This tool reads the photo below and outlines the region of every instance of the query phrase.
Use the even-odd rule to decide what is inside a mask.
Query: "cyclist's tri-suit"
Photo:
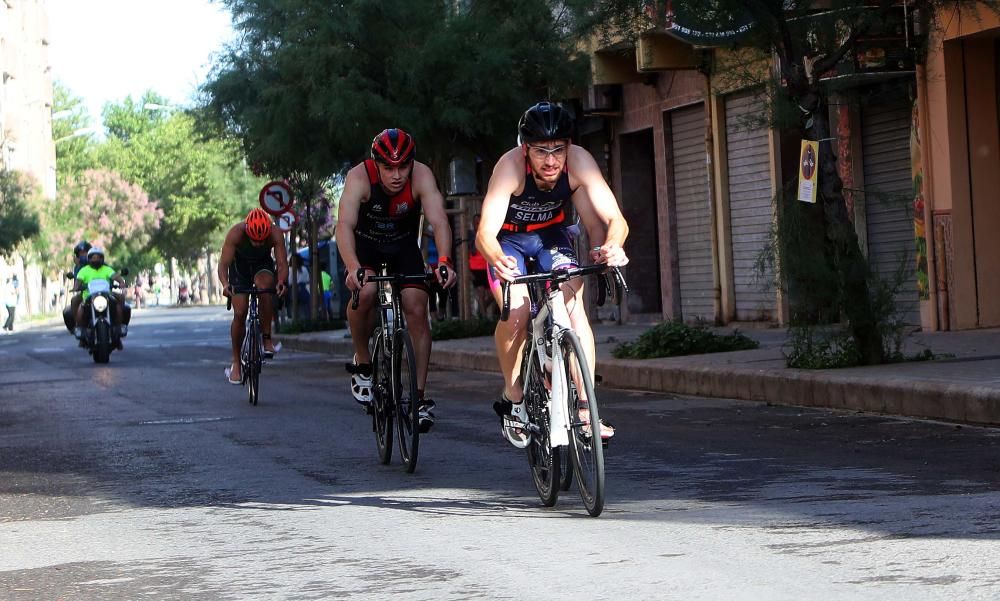
[[[388,195],[380,184],[379,172],[374,161],[370,159],[364,162],[371,188],[369,199],[361,204],[355,231],[356,253],[362,267],[377,272],[384,261],[388,266],[389,272],[407,275],[419,275],[425,273],[423,260],[417,240],[418,236],[421,206],[419,200],[415,199],[412,193],[411,177],[400,192],[392,196]],[[406,283],[403,287],[414,287],[427,290],[426,283]]]
[[[498,237],[498,241],[505,255],[515,257],[521,274],[527,274],[526,258],[536,259],[538,271],[548,271],[573,267],[578,265],[573,239],[567,227],[571,223],[567,215],[574,191],[570,187],[568,170],[565,166],[552,190],[543,191],[538,188],[526,157],[525,164],[526,171],[524,188],[521,194],[511,196],[505,220]],[[491,287],[500,286],[492,266],[488,269]]]
[[[244,235],[237,246],[234,259],[229,268],[229,283],[235,289],[243,289],[251,287],[257,274],[263,271],[267,271],[273,274],[276,270],[274,260],[272,256],[273,245],[269,242],[259,246],[254,246],[248,236]]]

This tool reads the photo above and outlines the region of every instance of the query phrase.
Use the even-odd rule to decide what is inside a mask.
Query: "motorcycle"
[[[188,287],[186,283],[182,283],[178,289],[178,304],[183,305],[188,303],[190,299]]]
[[[115,317],[112,310],[115,296],[121,296],[121,290],[116,281],[113,287],[107,280],[94,280],[88,283],[88,291],[90,295],[83,304],[83,309],[85,321],[80,340],[80,345],[88,350],[93,357],[95,363],[103,364],[109,362],[111,352],[116,349],[123,350],[121,331],[119,325],[115,323]],[[130,309],[127,305],[123,305],[123,317]],[[121,275],[127,275],[128,270],[122,270]]]

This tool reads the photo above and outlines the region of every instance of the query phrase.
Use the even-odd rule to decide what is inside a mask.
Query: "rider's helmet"
[[[520,143],[525,144],[533,142],[566,139],[571,139],[575,132],[574,120],[568,109],[557,103],[545,102],[540,102],[529,108],[521,117],[518,124],[518,131]]]
[[[265,211],[259,208],[254,208],[248,214],[245,221],[245,230],[247,234],[252,240],[260,242],[265,240],[270,236],[272,225],[272,219]]]
[[[87,240],[82,240],[76,244],[73,250],[75,256],[79,256],[80,252],[88,251],[92,248],[91,244]]]
[[[403,130],[396,128],[390,128],[383,131],[372,140],[371,156],[373,160],[392,166],[397,166],[413,161],[415,154],[415,142],[412,136]]]
[[[105,258],[105,254],[102,248],[94,246],[90,248],[87,253],[87,260],[92,264],[103,264]],[[99,256],[99,260],[94,258]]]

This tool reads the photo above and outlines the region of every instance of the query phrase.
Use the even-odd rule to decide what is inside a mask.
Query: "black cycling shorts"
[[[269,257],[267,259],[251,261],[247,260],[237,260],[230,264],[228,271],[230,285],[236,290],[249,288],[254,284],[254,279],[258,273],[265,271],[275,274],[276,270],[273,258]]]
[[[390,245],[378,245],[357,236],[356,241],[356,253],[361,266],[374,272],[378,273],[382,263],[386,263],[390,274],[419,275],[426,273],[421,251],[414,238]],[[427,292],[428,288],[425,282],[406,283],[403,287],[418,288]]]

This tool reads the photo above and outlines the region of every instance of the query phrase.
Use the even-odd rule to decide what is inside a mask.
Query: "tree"
[[[508,0],[472,3],[468,10],[452,11],[452,3],[435,0],[351,0],[335,3],[300,0],[226,0],[241,38],[221,57],[205,87],[207,114],[228,133],[239,139],[249,159],[261,172],[285,177],[297,172],[323,178],[340,171],[345,162],[358,161],[367,151],[367,142],[380,130],[394,125],[409,130],[418,140],[418,156],[441,175],[457,149],[469,150],[488,160],[512,145],[518,116],[529,105],[583,84],[584,63],[578,59],[567,21],[569,14],[554,0]]]
[[[778,79],[769,81],[773,124],[791,136],[820,141],[819,200],[815,208],[803,207],[794,201],[781,205],[799,213],[802,226],[813,225],[815,235],[801,235],[805,227],[792,229],[800,235],[780,238],[785,284],[797,282],[804,304],[819,302],[823,294],[836,315],[844,314],[861,362],[869,365],[885,360],[885,324],[879,321],[885,314],[885,287],[868,266],[847,208],[831,136],[829,114],[831,88],[821,82],[821,76],[837,68],[865,35],[892,30],[903,13],[894,0],[865,1],[861,0],[687,0],[683,2],[636,2],[629,0],[603,0],[586,15],[591,26],[601,23],[604,34],[633,32],[650,26],[648,14],[661,15],[666,4],[674,10],[674,17],[692,32],[726,32],[722,37],[693,39],[693,43],[733,47],[749,51],[730,54],[737,60],[715,64],[716,72],[729,70],[728,75],[748,84],[763,71],[746,68],[749,62],[776,58]],[[940,8],[976,5],[972,0],[908,0],[908,9],[921,20],[919,31],[927,32],[932,25],[930,19]],[[784,198],[794,198],[794,172],[784,181]],[[814,252],[817,237],[824,241],[819,253]],[[808,256],[810,261],[794,261],[797,256]],[[996,11],[996,1],[986,2]]]
[[[90,126],[91,119],[81,98],[72,95],[69,89],[57,82],[53,84],[53,111],[52,136],[55,141],[56,159],[57,187],[61,187],[68,177],[78,174],[87,169],[95,168],[97,164],[94,154],[95,142],[89,137],[80,133]]]
[[[86,170],[78,176],[70,177],[55,199],[41,204],[42,232],[35,240],[35,246],[49,275],[60,273],[72,264],[71,249],[80,240],[86,240],[104,249],[109,263],[118,266],[128,266],[134,270],[151,267],[146,254],[153,235],[158,229],[164,213],[142,188],[127,181],[118,174],[107,170]]]
[[[247,189],[255,180],[250,180],[239,162],[237,147],[232,143],[202,135],[192,115],[178,111],[146,110],[149,104],[163,105],[164,99],[148,91],[140,102],[129,98],[119,104],[106,106],[104,114],[110,138],[97,152],[101,164],[122,174],[125,179],[142,187],[163,211],[163,219],[150,244],[164,256],[176,258],[189,265],[202,255],[206,246],[215,246],[220,231],[245,212]]]
[[[29,175],[15,171],[0,171],[0,255],[11,253],[20,242],[37,234],[39,230],[39,219],[33,207],[40,196],[37,185]]]

